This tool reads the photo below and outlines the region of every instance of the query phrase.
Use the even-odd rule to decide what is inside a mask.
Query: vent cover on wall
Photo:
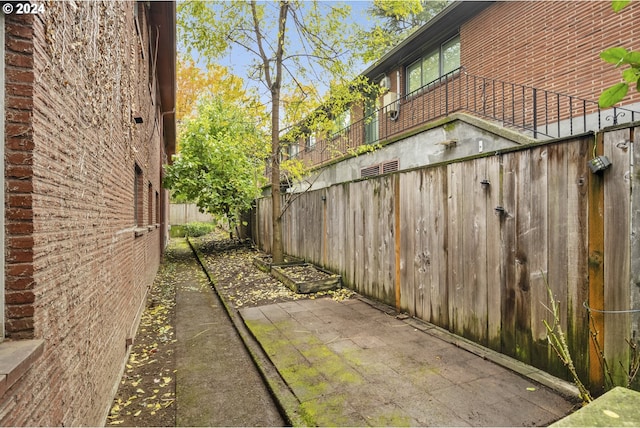
[[[377,175],[395,172],[399,170],[399,159],[394,159],[377,164],[367,167],[361,169],[361,178],[372,177]]]

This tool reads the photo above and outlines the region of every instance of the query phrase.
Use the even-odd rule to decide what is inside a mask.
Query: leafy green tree
[[[354,41],[355,24],[347,24],[347,18],[351,11],[350,6],[334,2],[291,0],[268,2],[253,0],[230,1],[187,1],[178,4],[178,34],[187,51],[197,51],[203,61],[211,62],[235,49],[232,54],[250,59],[247,74],[263,85],[267,92],[271,107],[271,146],[269,160],[272,203],[272,255],[274,263],[284,260],[281,219],[282,212],[280,187],[281,179],[281,131],[286,129],[289,124],[284,125],[283,102],[290,101],[295,98],[296,102],[288,103],[301,111],[311,111],[322,103],[327,118],[331,120],[343,112],[350,104],[362,99],[362,94],[353,90],[355,76],[354,65],[358,57],[348,44]],[[340,93],[328,103],[316,98],[323,90],[304,91],[307,86],[320,86],[331,88],[333,94]],[[313,108],[302,108],[299,99],[308,102]],[[283,94],[293,94],[288,100]],[[294,113],[288,117],[300,117]]]
[[[215,64],[209,64],[206,70],[198,66],[192,58],[181,56],[177,57],[176,72],[177,93],[176,106],[176,119],[179,123],[196,111],[198,100],[203,97],[218,97],[226,102],[241,106],[257,117],[265,119],[260,125],[265,125],[267,117],[265,106],[260,102],[258,94],[251,88],[246,88],[244,80],[238,76],[232,74],[228,68]]]
[[[374,22],[372,29],[363,29],[358,33],[357,38],[363,60],[369,62],[378,59],[445,8],[450,1],[418,0],[374,0],[368,11]]]
[[[175,196],[194,201],[201,211],[227,218],[231,232],[239,223],[239,213],[250,208],[254,199],[260,194],[261,187],[264,183],[263,177],[264,159],[268,154],[264,136],[256,125],[256,119],[237,106],[218,98],[200,99],[195,116],[186,119],[180,132],[181,151],[165,169],[164,187],[171,188]]]
[[[624,81],[616,84],[604,91],[599,98],[599,106],[602,108],[608,108],[621,101],[627,94],[630,86],[634,86],[639,93],[640,91],[640,51],[629,51],[622,47],[612,47],[602,52],[600,56],[604,61],[614,64],[616,67],[629,66],[622,71],[622,77]],[[630,3],[630,0],[612,1],[612,7],[615,12],[619,12]]]

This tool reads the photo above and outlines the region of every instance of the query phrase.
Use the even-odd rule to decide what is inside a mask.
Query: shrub
[[[213,223],[193,222],[185,225],[185,235],[191,237],[197,237],[205,235],[215,230],[217,226]]]
[[[170,233],[171,237],[197,237],[205,235],[215,230],[217,226],[213,223],[196,222],[192,222],[185,225],[172,225]]]

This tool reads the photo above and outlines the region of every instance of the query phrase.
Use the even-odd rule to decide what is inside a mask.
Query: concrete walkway
[[[410,318],[398,319],[392,309],[360,297],[340,302],[329,299],[301,300],[242,309],[237,311],[220,301],[202,269],[194,274],[197,262],[194,256],[184,252],[184,262],[177,266],[176,275],[177,286],[176,299],[177,372],[176,377],[177,426],[281,426],[285,424],[317,426],[524,426],[547,425],[569,414],[575,403],[565,397],[575,392],[574,388],[533,368],[469,343],[442,330]],[[514,369],[565,392],[550,389],[506,367]]]
[[[208,279],[186,243],[174,250],[176,254],[175,268],[176,292],[176,406],[176,426],[281,426],[285,424],[279,410],[221,302],[211,287]]]
[[[325,298],[314,300],[302,300],[240,310],[241,316],[299,402],[298,409],[290,407],[286,410],[291,419],[310,425],[329,426],[532,426],[547,425],[563,417],[572,411],[574,404],[558,393],[486,359],[486,355],[477,355],[441,339],[442,331],[411,319],[402,320],[358,298],[340,302]],[[571,392],[571,387],[557,380],[559,386]],[[539,374],[535,369],[529,368],[530,372]]]

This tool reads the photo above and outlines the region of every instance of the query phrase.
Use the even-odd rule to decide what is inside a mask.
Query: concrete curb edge
[[[300,407],[300,403],[269,358],[260,344],[246,326],[239,312],[235,310],[227,303],[218,289],[215,279],[207,268],[202,255],[187,237],[187,240],[196,258],[206,275],[213,289],[216,293],[223,305],[238,334],[245,346],[267,386],[276,404],[279,408],[282,415],[291,426],[307,426],[299,411]]]

